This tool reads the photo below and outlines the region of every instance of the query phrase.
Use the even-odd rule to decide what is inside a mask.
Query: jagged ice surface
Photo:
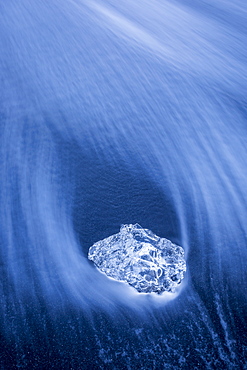
[[[147,293],[154,292],[160,294],[165,291],[174,292],[177,285],[181,283],[186,269],[186,263],[184,257],[184,250],[179,246],[164,238],[160,238],[148,229],[143,229],[139,224],[131,225],[121,225],[120,232],[102,240],[97,242],[90,247],[88,254],[88,258],[94,262],[98,269],[110,277],[127,283],[134,287],[138,292]]]

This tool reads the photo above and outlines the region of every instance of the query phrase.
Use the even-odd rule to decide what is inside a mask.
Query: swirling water
[[[247,368],[247,264],[247,202],[246,59],[247,7],[245,1],[211,0],[124,0],[76,0],[24,1],[10,0],[0,4],[0,40],[1,194],[1,280],[0,287],[1,339],[0,360],[1,368],[80,369],[225,369]],[[88,249],[93,243],[117,232],[122,223],[139,223],[162,237],[166,237],[185,249],[188,269],[184,283],[176,294],[157,298],[136,293],[123,284],[108,279],[97,271],[87,259]]]

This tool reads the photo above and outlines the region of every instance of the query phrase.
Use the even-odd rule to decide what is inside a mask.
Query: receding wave
[[[81,0],[38,2],[25,1],[10,1],[0,5],[0,55],[1,189],[1,281],[0,285],[1,305],[1,338],[0,363],[3,368],[144,369],[232,369],[246,366],[246,277],[246,221],[247,217],[246,198],[246,117],[246,6],[242,0],[237,2],[221,1],[138,0],[134,2],[105,0],[85,1]],[[185,278],[175,293],[164,293],[157,297],[151,294],[140,294],[125,284],[108,278],[99,272],[87,258],[89,248],[95,243],[117,233],[121,224],[137,224],[184,248],[187,268]]]

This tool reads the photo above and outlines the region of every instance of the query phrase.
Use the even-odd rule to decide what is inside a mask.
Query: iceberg
[[[160,238],[151,231],[147,229],[143,229],[139,224],[127,224],[121,226],[120,232],[97,242],[89,248],[88,256],[89,260],[93,261],[96,267],[107,276],[119,281],[127,283],[133,287],[140,293],[155,293],[160,294],[164,292],[175,292],[175,288],[180,284],[184,276],[186,269],[186,265],[183,248],[164,238]]]

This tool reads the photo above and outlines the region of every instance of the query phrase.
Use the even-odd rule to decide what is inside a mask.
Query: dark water
[[[247,369],[247,193],[247,144],[247,75],[247,8],[245,0],[193,0],[118,0],[76,0],[24,1],[10,0],[0,4],[0,111],[1,245],[0,322],[1,328],[0,369]],[[95,242],[119,231],[121,223],[137,223],[184,247],[188,266],[185,280],[177,294],[157,298],[136,293],[129,287],[108,279],[94,269],[87,259],[88,248]]]

